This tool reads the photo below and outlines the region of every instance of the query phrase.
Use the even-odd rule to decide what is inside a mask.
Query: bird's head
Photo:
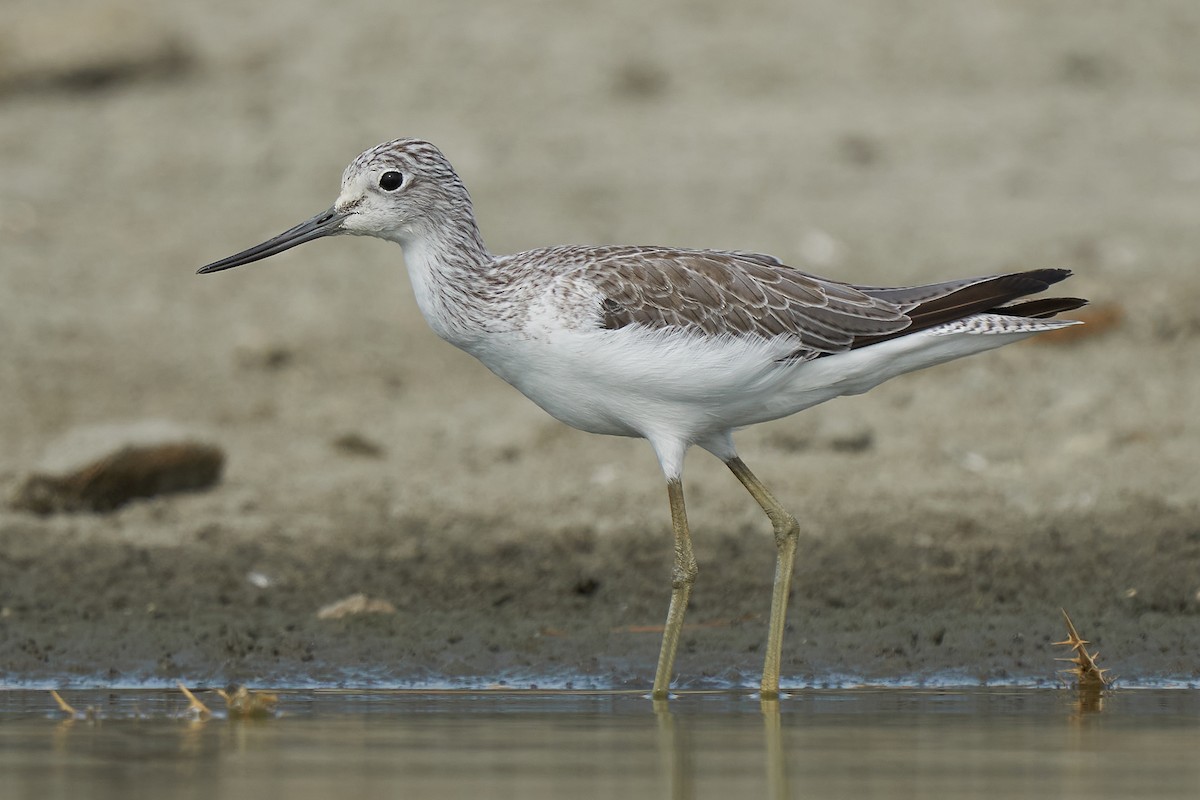
[[[330,208],[262,243],[198,269],[199,274],[215,272],[261,260],[303,243],[327,236],[346,234],[374,236],[403,244],[453,226],[454,220],[473,219],[469,194],[443,154],[431,143],[413,139],[398,139],[374,147],[360,154],[344,171],[338,198]]]

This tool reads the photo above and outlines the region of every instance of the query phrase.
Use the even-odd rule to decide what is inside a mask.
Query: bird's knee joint
[[[793,542],[798,539],[799,529],[799,524],[795,517],[789,513],[785,512],[770,516],[773,525],[776,544],[777,547],[781,548],[789,542]]]
[[[698,572],[698,568],[694,558],[690,561],[682,563],[677,563],[673,569],[672,576],[672,585],[673,589],[682,589],[690,586],[694,584]]]

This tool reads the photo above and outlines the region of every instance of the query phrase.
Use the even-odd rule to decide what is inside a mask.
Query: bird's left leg
[[[760,688],[762,699],[778,698],[783,634],[799,528],[796,518],[780,504],[766,487],[750,470],[740,458],[735,455],[725,460],[727,466],[758,503],[772,522],[777,550],[777,556],[766,653]]]

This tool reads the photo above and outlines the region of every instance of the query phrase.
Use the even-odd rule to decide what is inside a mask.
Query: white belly
[[[960,322],[958,328],[936,328],[851,351],[797,363],[778,360],[796,349],[796,340],[743,338],[704,339],[675,332],[650,331],[636,326],[616,330],[560,331],[544,337],[526,338],[502,336],[475,343],[467,349],[493,371],[557,419],[576,428],[593,433],[697,441],[744,426],[782,417],[841,395],[861,393],[896,375],[992,348],[1032,335],[1036,330],[964,330]],[[1038,320],[1037,329],[1057,327],[1056,322]]]

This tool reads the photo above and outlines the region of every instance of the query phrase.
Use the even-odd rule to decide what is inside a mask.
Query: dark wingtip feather
[[[993,313],[1011,316],[1030,318],[1050,318],[1058,314],[1074,310],[1087,305],[1088,301],[1080,298],[1066,297],[1056,297],[1052,298],[1041,298],[999,307],[993,310]]]
[[[981,298],[989,293],[997,297],[1009,294],[1011,299],[1044,291],[1054,284],[1064,280],[1071,275],[1071,271],[1066,269],[1039,269],[998,276],[956,293],[962,295],[964,299]]]
[[[1048,286],[1066,279],[1072,275],[1072,270],[1064,268],[1043,268],[1020,273],[1014,275],[1026,277],[1042,281]]]
[[[1030,317],[1046,317],[1078,307],[1086,302],[1075,298],[1047,298],[1004,306],[1025,296],[1039,293],[1070,276],[1071,270],[1059,268],[1044,268],[1021,272],[1004,274],[981,279],[921,302],[907,312],[911,322],[910,326],[901,332],[872,336],[855,337],[852,347],[861,347],[901,335],[907,334],[979,313],[994,313]]]

